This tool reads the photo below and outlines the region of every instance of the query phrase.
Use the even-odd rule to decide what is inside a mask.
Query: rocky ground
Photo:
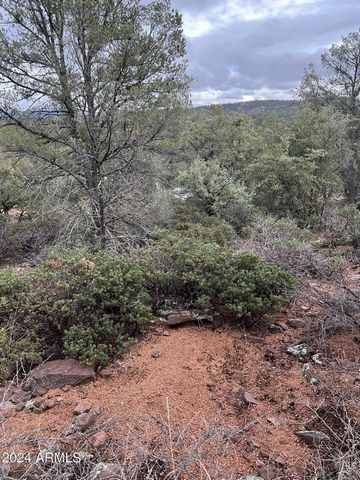
[[[360,373],[359,369],[360,341],[354,330],[334,328],[330,333],[324,326],[331,310],[331,301],[338,293],[331,282],[311,281],[305,296],[300,295],[268,326],[245,331],[240,328],[194,323],[173,328],[160,322],[144,332],[143,340],[131,347],[123,357],[92,380],[78,386],[47,389],[31,386],[34,397],[29,402],[29,393],[12,405],[3,392],[0,431],[0,453],[4,462],[10,451],[14,453],[13,460],[28,455],[30,462],[3,464],[3,478],[34,478],[41,468],[53,472],[41,478],[64,478],[191,479],[230,480],[253,475],[265,480],[303,480],[307,471],[316,471],[317,446],[327,442],[332,435],[340,435],[336,424],[343,421],[328,413],[343,400],[349,416],[359,418]],[[56,476],[53,466],[34,465],[34,456],[40,452],[53,450],[68,452],[89,452],[92,456],[89,468],[73,477]],[[101,461],[119,464],[112,472],[128,471],[127,476],[94,476],[94,467]],[[353,290],[359,291],[360,270],[357,266],[347,272],[349,284]]]

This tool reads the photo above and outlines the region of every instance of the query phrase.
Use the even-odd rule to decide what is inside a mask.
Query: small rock
[[[150,355],[154,358],[159,358],[163,356],[163,352],[159,351],[155,351],[157,352],[154,352]]]
[[[270,323],[269,328],[271,331],[280,333],[283,332],[283,328],[280,326],[276,324],[271,324]]]
[[[81,432],[84,432],[94,425],[96,422],[97,417],[97,413],[93,412],[89,413],[84,413],[76,417],[73,423],[74,428],[75,432],[77,430]]]
[[[22,411],[25,407],[26,403],[24,402],[20,402],[16,404],[15,410],[18,412]]]
[[[320,359],[321,354],[319,353],[316,354],[311,357],[314,363],[318,364],[319,365],[323,365],[323,363]]]
[[[307,326],[307,322],[305,320],[298,318],[294,318],[296,319],[289,319],[288,321],[288,325],[293,328],[303,328]]]
[[[288,330],[288,325],[284,322],[279,321],[277,322],[276,323],[277,327],[278,326],[284,331]]]
[[[94,448],[99,448],[103,446],[107,441],[108,440],[108,436],[106,432],[104,431],[100,431],[91,436],[91,441]]]
[[[54,399],[50,399],[45,402],[45,408],[48,409],[54,408],[57,404],[57,401]]]
[[[62,387],[62,391],[65,392],[65,393],[70,391],[71,389],[71,385],[66,385]]]
[[[321,445],[323,442],[327,442],[331,440],[330,439],[327,435],[322,432],[318,431],[300,431],[295,434],[301,439],[308,445],[314,447]]]
[[[38,396],[42,396],[46,394],[47,394],[48,390],[47,388],[40,386],[42,385],[39,385],[35,386],[33,391],[34,395]]]
[[[101,463],[94,467],[94,468],[90,473],[89,480],[115,480],[121,478],[122,473],[122,469],[120,465],[117,464]]]
[[[45,409],[46,401],[40,397],[36,397],[26,402],[25,407],[25,409],[29,411],[33,411],[35,413],[40,413]]]
[[[111,378],[113,375],[113,371],[109,368],[105,368],[101,370],[100,373],[99,373],[102,378]]]
[[[252,395],[251,393],[247,392],[244,393],[244,398],[247,403],[250,404],[258,405],[260,402],[255,399]]]
[[[300,359],[312,354],[314,351],[312,347],[304,343],[300,343],[302,344],[298,344],[288,347],[287,352],[288,353]]]
[[[271,423],[275,426],[280,426],[285,424],[288,423],[284,420],[273,417],[268,417],[267,419],[269,423]]]
[[[87,400],[83,401],[77,404],[78,405],[74,408],[73,413],[75,415],[81,415],[90,411],[92,404]]]

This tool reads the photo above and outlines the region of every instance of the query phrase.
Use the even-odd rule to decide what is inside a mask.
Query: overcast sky
[[[340,42],[342,36],[360,28],[360,0],[173,0],[173,5],[183,14],[185,34],[187,38],[190,72],[195,78],[193,89],[193,105],[216,103],[236,102],[240,100],[293,98],[292,92],[303,75],[305,67],[310,63],[319,64],[321,52],[332,44]]]

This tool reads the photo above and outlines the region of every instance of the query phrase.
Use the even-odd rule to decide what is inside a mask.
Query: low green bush
[[[283,294],[292,284],[292,277],[278,268],[260,260],[255,254],[237,252],[232,249],[226,249],[214,242],[207,240],[208,235],[192,235],[193,231],[188,235],[186,231],[162,230],[158,238],[151,246],[146,255],[146,261],[149,287],[155,308],[176,305],[214,310],[235,314],[239,318],[246,321],[256,321],[273,308],[279,308],[282,303]]]
[[[32,335],[38,340],[37,352],[44,358],[60,358],[66,355],[79,359],[82,363],[102,367],[121,352],[124,342],[137,333],[139,326],[152,319],[148,295],[143,285],[143,274],[139,263],[131,260],[111,257],[105,254],[91,254],[79,251],[62,254],[45,262],[20,279],[10,272],[3,270],[0,276],[3,280],[0,284],[0,317],[6,327],[16,318],[17,331],[23,330]]]

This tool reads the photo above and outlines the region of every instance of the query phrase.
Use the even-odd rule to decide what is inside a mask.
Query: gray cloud
[[[174,0],[172,4],[184,14],[185,32],[188,38],[188,56],[190,64],[190,72],[195,78],[193,89],[193,104],[204,104],[214,102],[238,101],[249,98],[289,98],[302,77],[305,67],[311,62],[319,65],[321,52],[333,43],[341,42],[341,36],[359,29],[360,5],[359,0],[288,0],[288,5],[280,8],[285,3],[278,0],[259,0],[253,1],[231,0],[225,1],[205,0]]]

